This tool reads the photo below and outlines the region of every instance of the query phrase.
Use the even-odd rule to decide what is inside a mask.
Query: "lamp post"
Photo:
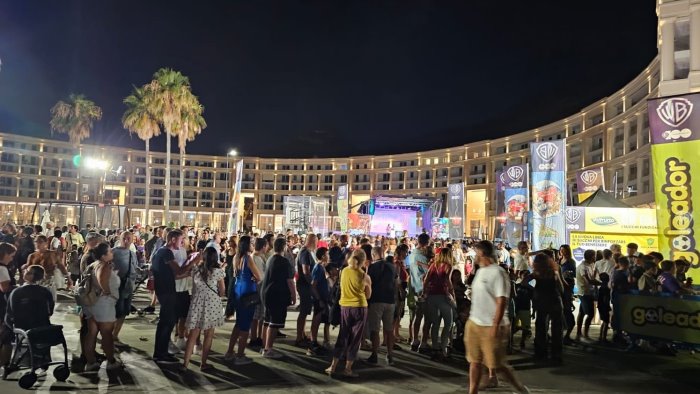
[[[229,210],[230,196],[230,183],[231,167],[230,169],[231,163],[231,158],[235,158],[238,154],[237,149],[230,149],[227,153],[227,167],[226,190],[226,200],[224,206],[224,215],[226,215]]]

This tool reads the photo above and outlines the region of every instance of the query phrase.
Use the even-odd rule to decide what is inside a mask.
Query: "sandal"
[[[359,374],[353,371],[344,370],[343,375],[344,377],[353,378],[358,378],[359,376]]]
[[[334,369],[333,371],[332,367],[329,367],[325,369],[324,372],[330,376],[334,373]]]
[[[204,364],[200,366],[200,371],[202,372],[206,372],[210,371],[215,370],[215,367],[212,365],[208,364]]]

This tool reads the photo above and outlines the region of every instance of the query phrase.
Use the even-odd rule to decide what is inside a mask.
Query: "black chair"
[[[58,325],[49,325],[51,326],[40,327],[27,330],[16,328],[13,331],[15,335],[12,358],[3,378],[4,380],[9,373],[28,367],[30,371],[22,375],[18,382],[19,386],[24,389],[29,389],[37,382],[37,377],[36,370],[41,369],[47,370],[50,365],[58,365],[53,372],[54,377],[59,381],[63,382],[67,380],[70,374],[68,362],[68,350],[64,335],[62,330],[64,326]],[[63,345],[64,356],[62,361],[52,362],[50,354],[51,347],[61,345]]]

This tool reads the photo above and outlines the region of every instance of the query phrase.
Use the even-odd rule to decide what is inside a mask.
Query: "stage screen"
[[[371,223],[370,234],[375,235],[386,235],[390,232],[392,236],[398,231],[406,230],[410,236],[419,234],[419,230],[417,227],[416,211],[410,210],[387,209],[377,208],[376,207],[374,216],[372,216]]]

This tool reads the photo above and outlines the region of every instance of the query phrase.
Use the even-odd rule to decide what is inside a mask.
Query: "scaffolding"
[[[328,199],[322,197],[302,196],[285,196],[283,200],[284,204],[284,225],[286,229],[290,229],[296,233],[302,234],[311,232],[325,234],[329,231],[331,217],[329,213],[330,204]]]

